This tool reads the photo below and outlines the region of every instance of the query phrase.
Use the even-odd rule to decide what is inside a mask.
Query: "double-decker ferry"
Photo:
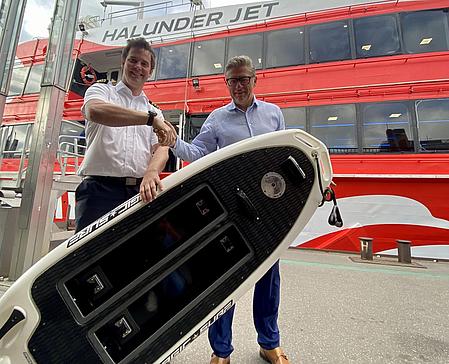
[[[93,28],[84,23],[75,45],[72,82],[65,101],[60,140],[60,157],[56,173],[74,173],[84,152],[83,119],[80,110],[85,90],[98,79],[121,80],[121,51],[128,38],[145,37],[153,46],[157,56],[156,69],[144,88],[150,99],[162,109],[167,119],[178,127],[180,135],[187,141],[193,140],[210,111],[231,101],[222,76],[227,59],[244,53],[251,57],[257,70],[256,97],[277,104],[282,110],[288,128],[300,128],[321,139],[329,147],[335,176],[334,183],[344,224],[340,230],[325,223],[331,206],[321,208],[292,245],[296,247],[355,252],[360,249],[359,236],[372,237],[374,253],[393,253],[398,239],[411,241],[413,256],[449,260],[449,211],[447,204],[449,185],[449,8],[447,0],[401,0],[379,1],[345,0],[322,1],[274,0],[177,13],[166,3],[165,13],[153,16],[122,23],[116,16],[101,20]],[[1,177],[3,186],[20,189],[39,92],[39,85],[46,49],[46,40],[33,40],[20,45],[2,127],[1,150],[2,154]],[[167,172],[174,172],[180,164],[173,158],[167,165]],[[60,209],[57,218],[64,220],[69,215],[65,209]],[[138,9],[140,14],[152,14],[150,6]]]

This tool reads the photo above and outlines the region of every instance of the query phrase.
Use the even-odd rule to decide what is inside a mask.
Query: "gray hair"
[[[225,69],[225,76],[230,71],[237,68],[243,67],[247,67],[251,73],[252,76],[255,76],[256,72],[252,61],[248,56],[244,55],[239,55],[241,56],[236,56],[231,58],[227,63]]]

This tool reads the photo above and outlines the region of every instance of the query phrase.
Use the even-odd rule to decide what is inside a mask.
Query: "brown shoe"
[[[273,364],[290,364],[290,362],[284,352],[280,347],[279,347],[269,350],[268,350],[261,348],[260,349],[260,357],[266,361],[267,362]]]
[[[214,354],[212,354],[210,364],[230,364],[230,357],[224,358],[219,357]]]

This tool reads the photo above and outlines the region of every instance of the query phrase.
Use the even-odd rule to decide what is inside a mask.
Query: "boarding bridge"
[[[0,164],[2,168],[0,172],[0,276],[8,276],[10,268],[12,249],[15,239],[14,235],[17,230],[23,185],[26,174],[29,151],[29,144],[32,125],[28,124],[23,144],[17,148],[11,148],[11,142],[17,146],[17,139],[8,139],[11,131],[4,127],[0,128]],[[53,205],[49,210],[55,212],[48,218],[45,236],[46,242],[42,256],[74,233],[74,193],[81,179],[77,174],[85,152],[85,136],[59,135],[57,155],[57,163],[54,169],[50,203]]]

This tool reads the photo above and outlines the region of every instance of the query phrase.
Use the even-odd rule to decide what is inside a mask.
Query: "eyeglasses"
[[[226,80],[226,84],[231,87],[235,87],[239,83],[243,86],[247,86],[250,82],[253,76],[242,76],[244,77],[228,78]]]

